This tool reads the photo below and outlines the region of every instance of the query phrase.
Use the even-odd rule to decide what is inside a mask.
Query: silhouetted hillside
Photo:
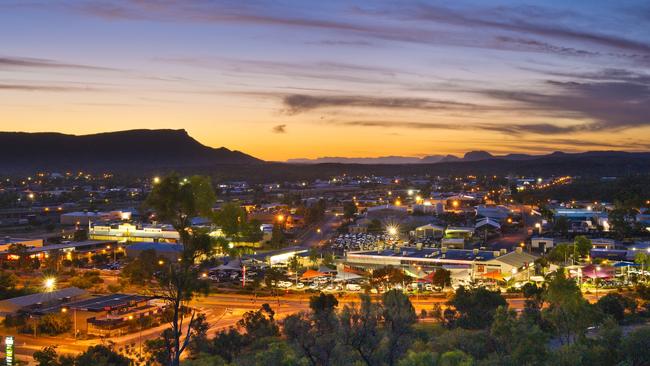
[[[81,169],[100,170],[123,169],[137,169],[148,170],[160,168],[193,167],[217,164],[246,164],[262,162],[249,155],[224,148],[212,148],[203,145],[189,136],[185,130],[130,130],[124,131],[77,136],[57,133],[40,133],[0,132],[0,168],[5,172],[68,169],[77,170]]]

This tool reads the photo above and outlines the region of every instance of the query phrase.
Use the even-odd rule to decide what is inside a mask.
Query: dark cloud
[[[173,21],[217,23],[236,23],[331,30],[353,37],[413,43],[440,44],[534,52],[544,52],[571,56],[602,55],[607,53],[553,44],[545,40],[531,38],[549,38],[559,42],[579,42],[587,47],[594,45],[628,51],[620,56],[650,61],[650,44],[617,35],[605,34],[593,30],[599,19],[589,19],[583,14],[534,6],[500,6],[496,7],[474,6],[462,8],[432,4],[413,4],[405,2],[369,8],[356,7],[348,8],[346,15],[352,15],[364,21],[352,21],[343,17],[332,17],[326,12],[310,12],[296,7],[292,12],[262,3],[229,1],[216,2],[198,1],[191,2],[187,1],[122,0],[118,1],[68,2],[59,3],[43,2],[30,2],[31,6],[41,8],[45,6],[110,19]],[[366,43],[366,39],[359,39],[354,41],[325,40],[322,44],[337,45],[358,42]],[[446,29],[440,29],[439,25],[452,25]],[[590,26],[579,26],[582,22]]]
[[[39,85],[17,84],[0,84],[0,91],[21,91],[44,92],[74,92],[97,91],[98,89],[91,87],[60,86],[58,85]]]
[[[272,132],[275,133],[279,134],[283,134],[287,132],[286,129],[287,125],[285,124],[279,124],[281,125],[277,125],[272,128]]]
[[[482,27],[519,34],[527,34],[566,40],[572,40],[598,44],[604,46],[644,53],[650,53],[650,44],[617,36],[588,31],[567,28],[553,19],[567,15],[559,10],[551,10],[534,6],[499,7],[486,9],[480,9],[480,13],[472,10],[453,10],[446,7],[427,4],[420,4],[417,8],[403,10],[414,19],[474,27]]]
[[[505,123],[501,124],[485,123],[458,124],[430,122],[396,121],[364,120],[356,120],[354,121],[345,121],[333,122],[336,124],[347,126],[376,127],[417,129],[421,130],[430,129],[436,130],[440,129],[455,130],[479,130],[506,133],[516,135],[529,133],[542,134],[556,134],[579,131],[583,126],[558,126],[550,123],[528,124],[509,124]]]
[[[16,57],[4,57],[0,56],[0,68],[50,68],[87,70],[104,71],[117,71],[117,69],[105,67],[80,64],[68,63],[47,59],[36,58]]]
[[[517,106],[537,111],[541,114],[551,115],[555,117],[587,120],[583,126],[557,127],[542,124],[530,129],[530,132],[543,133],[560,133],[580,131],[589,131],[612,130],[650,125],[650,84],[640,76],[638,81],[629,79],[627,74],[623,79],[607,81],[562,81],[548,80],[547,85],[551,88],[551,93],[543,93],[535,91],[517,91],[489,90],[481,93],[490,97],[513,103],[513,108]]]
[[[419,98],[402,98],[376,97],[352,95],[344,96],[319,96],[300,94],[292,94],[284,97],[283,102],[286,108],[285,112],[289,114],[297,114],[316,109],[334,107],[351,107],[374,108],[397,109],[441,110],[456,109],[461,108],[465,110],[475,109],[480,107],[474,104],[451,101]]]

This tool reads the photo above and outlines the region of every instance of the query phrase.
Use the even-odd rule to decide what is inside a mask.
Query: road
[[[528,237],[528,230],[532,228],[534,224],[534,218],[531,214],[531,207],[523,205],[520,208],[522,216],[523,228],[513,232],[506,233],[497,238],[488,241],[487,247],[493,250],[498,250],[503,249],[512,250],[522,242],[524,242]]]
[[[335,234],[337,229],[340,225],[340,218],[336,216],[331,214],[327,214],[325,218],[317,225],[309,229],[309,230],[301,239],[301,246],[306,247],[316,247],[320,246],[323,242],[331,238]],[[317,230],[320,229],[320,232]]]
[[[250,295],[230,294],[214,294],[194,300],[191,305],[205,314],[210,325],[209,336],[213,336],[219,331],[235,325],[246,311],[258,309],[264,303],[269,303],[276,313],[276,319],[281,320],[293,313],[309,310],[309,294],[302,293],[278,297],[254,297]],[[30,360],[33,352],[51,345],[56,345],[58,352],[65,354],[78,354],[90,346],[100,343],[99,339],[85,340],[74,340],[69,335],[56,337],[40,336],[35,338],[31,335],[17,334],[15,353],[20,360]],[[109,339],[118,347],[133,343],[137,348],[147,340],[159,338],[161,332],[169,326],[165,324],[155,328],[146,329],[141,332],[132,333]],[[418,314],[422,309],[431,310],[435,304],[440,304],[448,301],[445,296],[421,296],[410,298]],[[525,298],[508,298],[508,302],[510,307],[516,310],[523,310]],[[358,303],[359,299],[355,294],[338,298],[340,308],[347,304]],[[374,295],[375,299],[379,299],[379,295]]]

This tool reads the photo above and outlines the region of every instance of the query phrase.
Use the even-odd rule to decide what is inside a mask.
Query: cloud
[[[554,38],[562,40],[571,40],[597,44],[604,46],[644,53],[650,53],[650,44],[618,36],[568,28],[552,19],[569,16],[573,18],[580,17],[580,14],[568,14],[559,10],[551,10],[534,6],[499,7],[484,9],[474,12],[470,10],[453,10],[446,7],[427,4],[421,4],[415,8],[403,11],[413,19],[424,20],[465,26],[480,27],[519,34],[526,34]]]
[[[345,95],[335,96],[331,95],[323,96],[300,94],[284,96],[283,103],[286,108],[285,113],[292,115],[322,108],[335,107],[353,107],[370,108],[403,109],[438,110],[458,109],[459,108],[465,109],[480,108],[477,105],[452,101],[420,98],[380,97],[375,97],[356,95]]]
[[[432,4],[415,4],[404,2],[388,5],[344,7],[337,12],[327,11],[314,11],[314,7],[275,7],[264,3],[228,1],[213,2],[205,1],[193,1],[116,0],[118,1],[68,2],[52,4],[48,2],[30,2],[31,6],[39,8],[46,7],[113,20],[137,20],[223,24],[246,24],[266,26],[323,30],[341,33],[347,38],[356,37],[355,41],[324,40],[321,44],[345,46],[349,42],[366,42],[370,39],[425,44],[437,44],[519,51],[553,53],[566,56],[607,55],[601,51],[592,51],[593,46],[629,51],[616,55],[650,62],[650,44],[644,41],[625,38],[623,30],[614,30],[617,34],[605,34],[594,30],[602,20],[565,10],[522,5],[486,7],[481,4],[463,7],[454,7]],[[589,50],[561,45],[556,45],[546,39],[567,43],[579,43]]]
[[[546,85],[551,88],[551,93],[543,93],[535,91],[507,90],[493,90],[483,91],[482,94],[511,103],[513,107],[520,106],[544,114],[556,117],[586,120],[584,125],[565,127],[556,127],[544,124],[530,126],[530,131],[538,133],[562,133],[580,131],[592,131],[613,130],[650,125],[650,83],[641,76],[636,80],[631,80],[627,74],[625,77],[607,81],[565,81],[547,80]]]
[[[48,85],[39,85],[17,84],[0,84],[0,91],[18,91],[41,92],[76,92],[97,91],[98,89],[91,87],[76,87],[70,86]]]
[[[0,56],[0,68],[29,68],[72,69],[84,70],[107,71],[119,71],[113,68],[89,65],[68,63],[47,59],[22,57],[16,57]]]
[[[279,124],[281,125],[277,125],[272,128],[272,132],[278,134],[283,134],[287,132],[286,129],[287,125],[285,124]]]

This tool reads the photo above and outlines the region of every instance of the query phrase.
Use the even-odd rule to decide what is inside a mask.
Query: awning
[[[311,270],[308,270],[302,274],[301,279],[310,279],[320,277],[327,276],[327,274],[319,271],[313,270],[309,269]]]
[[[338,272],[337,277],[336,275],[336,280],[344,281],[348,281],[360,279],[364,278],[364,277],[354,273],[346,272]]]
[[[590,278],[610,278],[614,276],[613,271],[613,267],[596,266],[592,264],[582,268],[582,276]]]
[[[478,275],[483,278],[496,280],[498,281],[502,281],[505,279],[504,278],[500,271],[492,271],[485,273]]]

